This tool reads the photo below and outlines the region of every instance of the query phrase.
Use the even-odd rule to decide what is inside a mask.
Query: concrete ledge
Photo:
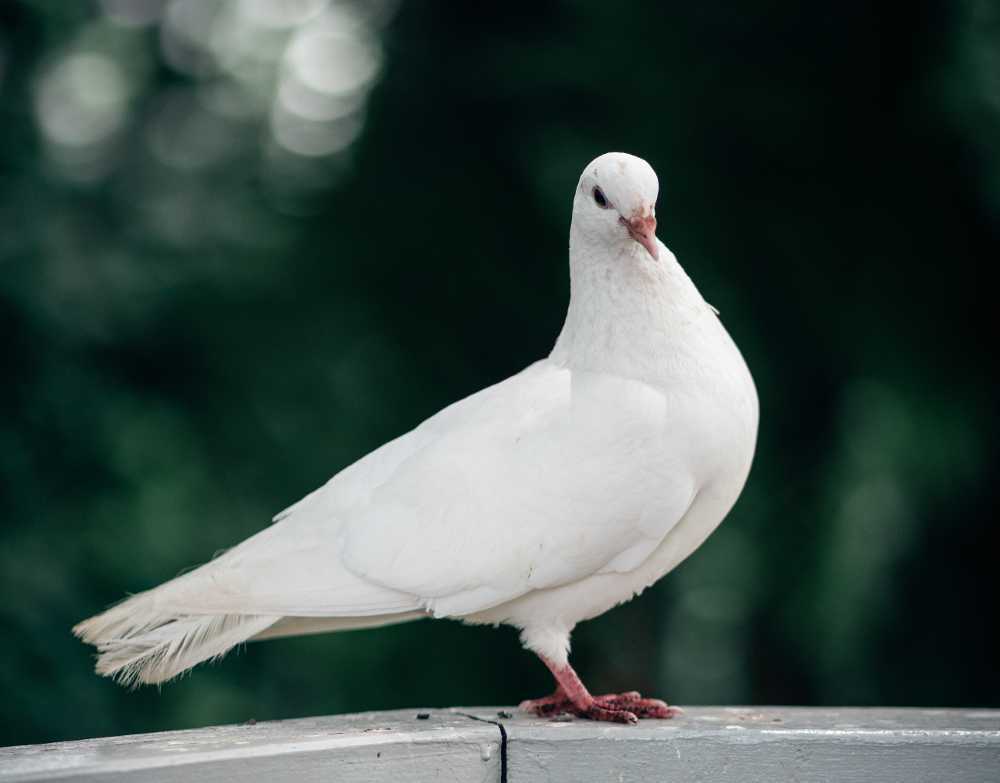
[[[0,781],[186,781],[190,780],[345,781],[634,781],[843,781],[1000,781],[1000,710],[748,708],[688,708],[684,716],[670,721],[645,721],[635,728],[576,720],[542,720],[524,716],[509,708],[415,709],[270,722],[0,749]]]

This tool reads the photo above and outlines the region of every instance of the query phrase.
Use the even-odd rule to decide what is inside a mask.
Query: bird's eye
[[[592,194],[595,202],[601,209],[607,209],[609,205],[607,200],[602,190],[598,187],[594,187]]]

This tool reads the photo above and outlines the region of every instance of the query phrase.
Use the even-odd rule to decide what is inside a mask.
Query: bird
[[[696,550],[729,512],[744,488],[756,447],[759,407],[754,381],[739,349],[675,257],[656,234],[657,175],[645,159],[611,151],[586,164],[574,192],[569,239],[570,298],[565,321],[550,353],[513,376],[459,400],[334,475],[328,482],[274,517],[271,525],[193,570],[125,600],[74,627],[74,634],[98,649],[96,671],[127,686],[162,683],[249,640],[379,626],[429,617],[518,628],[522,645],[541,659],[557,683],[552,695],[523,701],[520,709],[541,716],[563,714],[622,723],[674,717],[680,709],[634,691],[592,696],[568,661],[573,627],[637,596]]]

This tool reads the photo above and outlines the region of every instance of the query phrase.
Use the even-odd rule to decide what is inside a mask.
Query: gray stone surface
[[[107,780],[206,781],[243,780],[292,781],[501,781],[567,781],[835,781],[1000,781],[1000,714],[999,710],[750,708],[690,707],[683,716],[670,721],[645,721],[635,728],[576,720],[539,720],[507,708],[513,717],[498,718],[498,708],[418,709],[271,722],[0,749],[0,782],[54,780],[85,781]],[[506,735],[506,765],[502,764],[501,727],[483,720],[501,721]]]

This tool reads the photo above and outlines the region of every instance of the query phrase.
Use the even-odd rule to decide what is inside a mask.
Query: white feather
[[[255,615],[188,615],[167,613],[157,608],[154,590],[130,598],[102,614],[78,624],[73,630],[79,637],[97,647],[99,654],[96,670],[100,674],[113,677],[124,685],[153,684],[165,681],[206,660],[220,657],[233,647],[272,626],[280,618]]]

